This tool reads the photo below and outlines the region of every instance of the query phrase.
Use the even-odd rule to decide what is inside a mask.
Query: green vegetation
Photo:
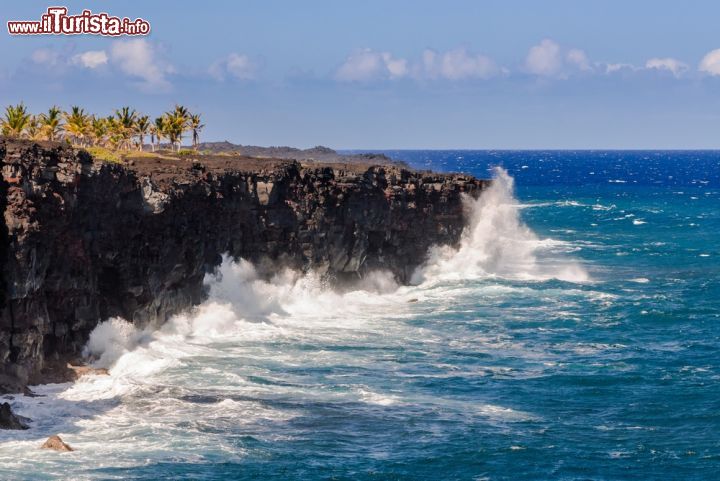
[[[179,105],[151,121],[149,116],[140,114],[129,107],[123,107],[107,117],[103,117],[88,113],[80,106],[72,106],[69,111],[62,111],[57,107],[53,106],[45,113],[34,115],[28,112],[23,102],[6,107],[4,116],[0,120],[0,133],[8,137],[50,141],[65,140],[74,146],[86,148],[94,157],[113,162],[119,162],[123,156],[122,151],[142,151],[145,139],[149,135],[152,152],[159,148],[163,140],[169,142],[172,150],[181,153],[182,138],[185,133],[190,133],[194,151],[187,151],[195,153],[199,144],[199,135],[204,127],[199,114],[192,114],[186,107]]]
[[[2,134],[11,137],[18,137],[23,135],[29,125],[31,117],[23,103],[21,103],[15,106],[10,106],[6,107],[5,116],[2,120],[1,127]]]
[[[92,146],[90,147],[86,147],[85,150],[92,155],[94,159],[107,162],[111,162],[118,163],[122,162],[122,158],[115,152],[103,147],[97,146]]]

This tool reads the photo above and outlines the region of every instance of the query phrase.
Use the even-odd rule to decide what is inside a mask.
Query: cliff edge
[[[420,172],[389,165],[299,163],[294,160],[211,155],[183,158],[139,157],[122,164],[95,161],[87,152],[56,144],[0,139],[0,208],[4,213],[4,224],[0,225],[0,362],[0,391],[18,391],[28,384],[61,380],[66,361],[78,356],[92,329],[102,320],[118,315],[140,326],[163,322],[170,316],[201,302],[205,295],[202,278],[220,264],[223,253],[255,262],[267,276],[280,266],[316,270],[341,282],[380,268],[391,271],[400,283],[406,283],[433,244],[457,244],[465,222],[461,194],[477,195],[488,182],[461,175]]]

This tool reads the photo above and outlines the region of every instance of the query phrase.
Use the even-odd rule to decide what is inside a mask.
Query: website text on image
[[[58,6],[49,7],[39,20],[31,21],[7,21],[9,35],[79,35],[84,34],[108,36],[137,35],[149,35],[151,28],[149,22],[141,18],[133,20],[126,17],[122,18],[110,15],[104,12],[94,13],[90,10],[83,10],[81,14],[69,16],[67,7]]]

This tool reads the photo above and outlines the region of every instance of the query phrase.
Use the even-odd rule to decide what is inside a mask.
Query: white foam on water
[[[573,200],[567,200],[563,201],[560,201],[555,203],[556,206],[565,207],[587,207],[587,205]]]
[[[400,400],[398,396],[385,394],[380,394],[372,390],[366,386],[361,386],[356,389],[356,391],[359,395],[361,400],[367,403],[382,406],[389,406],[397,404]]]
[[[489,418],[495,421],[514,422],[521,422],[535,420],[536,417],[528,413],[521,411],[519,411],[504,407],[491,404],[486,404],[477,407],[478,414]]]

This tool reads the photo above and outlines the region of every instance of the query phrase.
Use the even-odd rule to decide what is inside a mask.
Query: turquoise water
[[[467,206],[472,217],[460,250],[434,250],[410,287],[397,287],[381,272],[350,293],[332,292],[317,276],[283,272],[268,283],[255,278],[252,265],[225,260],[222,279],[210,279],[211,299],[195,311],[178,317],[156,332],[140,332],[120,320],[107,321],[94,332],[87,351],[111,369],[111,376],[89,377],[74,385],[38,386],[43,397],[13,399],[15,410],[34,419],[29,432],[0,434],[0,479],[181,479],[550,480],[717,479],[720,459],[720,154],[713,152],[543,152],[403,151],[390,154],[421,168],[468,171],[484,177],[494,165],[503,165],[493,191]],[[36,449],[48,435],[58,433],[78,451],[61,455]]]

